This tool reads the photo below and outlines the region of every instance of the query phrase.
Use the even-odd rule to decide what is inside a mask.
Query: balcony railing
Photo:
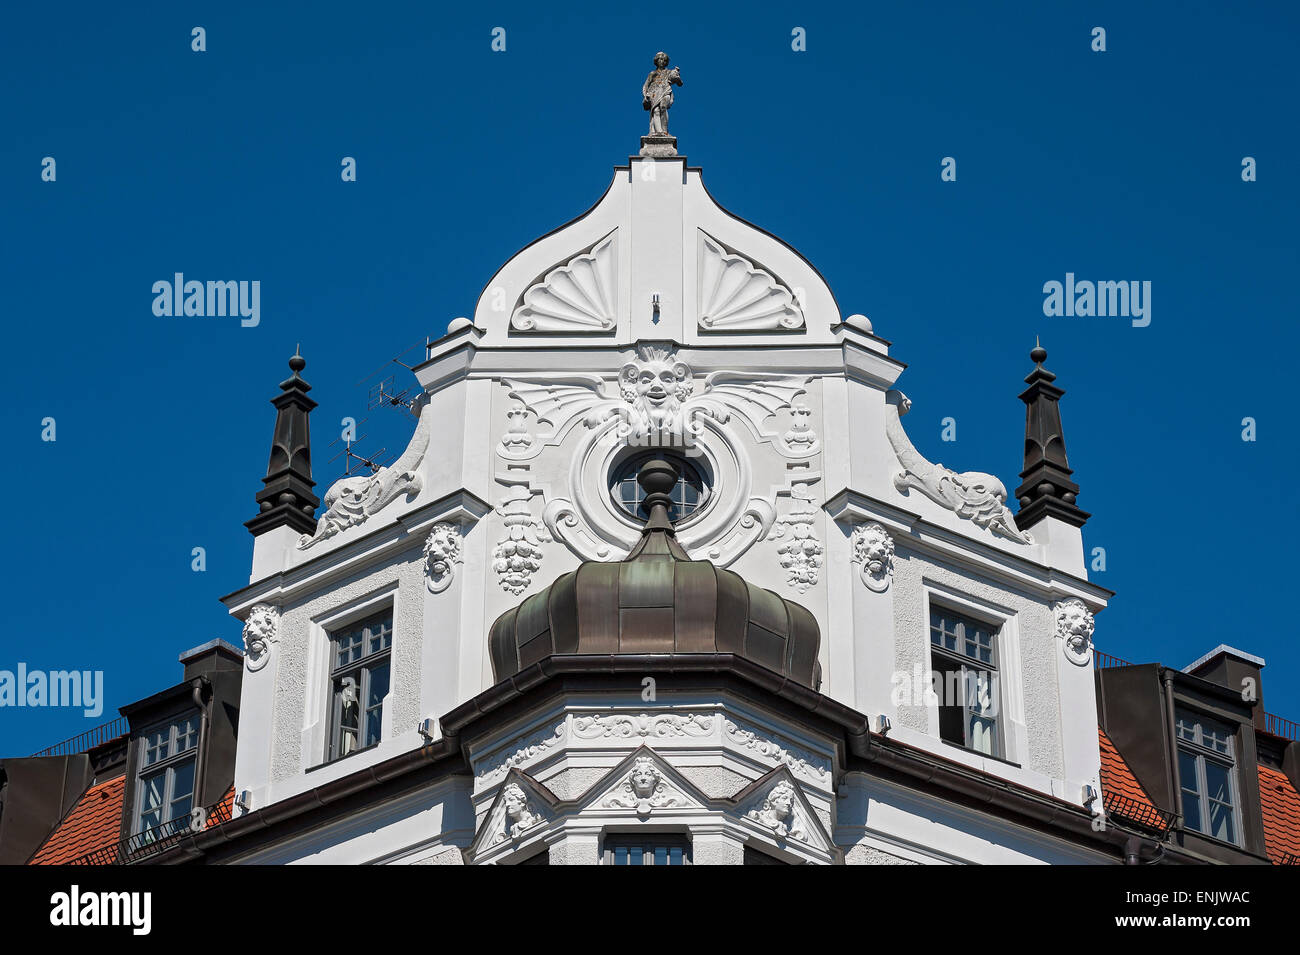
[[[1128,661],[1118,657],[1099,651],[1094,648],[1094,658],[1096,669],[1103,669],[1134,665]]]
[[[1300,722],[1282,718],[1276,714],[1264,713],[1264,730],[1268,733],[1291,740],[1300,740]]]
[[[1158,833],[1166,833],[1172,824],[1175,814],[1161,810],[1148,803],[1140,802],[1112,791],[1104,791],[1103,804],[1108,815]]]
[[[138,863],[160,854],[175,846],[187,836],[227,822],[232,818],[233,806],[228,794],[222,800],[207,809],[200,824],[186,816],[131,836],[114,845],[107,846],[87,854],[73,861],[71,865],[125,865]]]
[[[78,735],[65,740],[37,753],[31,754],[35,757],[60,756],[82,753],[102,744],[118,738],[129,732],[128,721],[121,716],[111,721],[95,727]]]

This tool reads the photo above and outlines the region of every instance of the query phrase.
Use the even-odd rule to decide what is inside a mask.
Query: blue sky
[[[318,493],[340,472],[326,448],[344,415],[365,415],[365,376],[471,309],[484,281],[518,248],[589,207],[645,131],[638,91],[655,50],[667,49],[684,77],[671,128],[719,202],[798,247],[827,277],[845,314],[865,312],[908,367],[899,384],[914,401],[908,429],[921,452],[959,470],[989,470],[1015,487],[1023,443],[1022,381],[1037,334],[1063,387],[1066,443],[1087,510],[1086,547],[1106,547],[1107,570],[1092,577],[1118,594],[1098,622],[1098,647],[1128,659],[1184,665],[1222,641],[1264,656],[1266,709],[1300,719],[1300,649],[1284,621],[1297,522],[1294,380],[1298,199],[1294,4],[989,3],[677,5],[175,3],[11,5],[0,24],[0,268],[9,370],[2,384],[9,473],[3,570],[8,617],[0,668],[104,669],[106,713],[179,681],[178,652],[217,637],[239,643],[239,628],[216,599],[247,582],[252,539],[245,529],[268,457],[273,394],[299,341],[320,408],[313,416]],[[1044,317],[1042,284],[1066,275],[1152,282],[1152,324],[1136,329],[1125,319]],[[153,316],[151,285],[174,274],[261,281],[261,322]],[[0,710],[0,752],[19,756],[91,727],[78,710]],[[400,447],[410,423],[394,413],[371,418],[371,446]],[[340,181],[341,157],[357,158],[358,181]],[[942,417],[957,418],[957,443],[940,441]],[[942,157],[957,158],[957,182],[940,182]],[[190,51],[191,27],[207,29],[207,52]],[[1256,157],[1258,182],[1241,181],[1242,157]],[[1092,27],[1107,29],[1107,52],[1090,50]],[[206,572],[191,571],[191,548],[206,548]],[[57,181],[40,181],[44,156],[56,158]],[[57,441],[40,441],[44,417],[57,419]],[[1258,440],[1240,439],[1245,416],[1257,419]],[[506,28],[506,52],[489,48],[495,26]],[[790,49],[795,26],[807,30],[807,51]]]

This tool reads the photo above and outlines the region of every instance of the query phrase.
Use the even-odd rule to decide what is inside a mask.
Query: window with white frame
[[[946,742],[1000,758],[1004,752],[999,723],[998,627],[942,606],[932,606],[930,610],[931,666],[934,690],[939,700],[939,736]]]
[[[135,834],[144,836],[146,841],[164,837],[189,825],[194,802],[194,788],[200,725],[199,715],[194,713],[156,727],[142,734],[140,764],[136,789]]]
[[[392,612],[390,608],[380,613],[330,633],[331,665],[330,679],[331,693],[330,731],[328,759],[337,759],[378,743],[381,732],[383,701],[389,690],[392,631]]]
[[[1240,832],[1235,761],[1235,733],[1230,726],[1189,710],[1178,708],[1175,715],[1179,776],[1185,827],[1233,844],[1240,844]]]

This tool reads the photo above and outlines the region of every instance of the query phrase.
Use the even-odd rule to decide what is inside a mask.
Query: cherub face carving
[[[624,401],[630,404],[648,421],[660,426],[680,409],[681,404],[691,396],[693,389],[692,374],[688,365],[675,359],[671,352],[657,347],[641,347],[635,359],[624,366],[620,374],[620,390]]]

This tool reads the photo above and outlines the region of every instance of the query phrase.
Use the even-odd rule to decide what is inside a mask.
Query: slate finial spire
[[[271,400],[277,411],[272,447],[263,489],[256,496],[259,508],[258,515],[244,524],[255,537],[278,526],[287,526],[302,533],[313,533],[316,528],[314,513],[320,501],[312,492],[314,484],[311,474],[309,412],[318,405],[306,395],[311,387],[300,375],[306,363],[301,356],[299,347],[288,361],[292,375],[280,384],[281,393]]]
[[[1068,465],[1058,402],[1065,392],[1053,384],[1056,376],[1043,366],[1048,353],[1036,340],[1036,345],[1029,355],[1036,365],[1025,380],[1029,387],[1019,396],[1026,405],[1026,423],[1024,468],[1020,473],[1022,482],[1015,492],[1021,508],[1016,516],[1016,525],[1024,531],[1049,515],[1081,528],[1090,515],[1076,506],[1079,486],[1071,480],[1072,469]]]

